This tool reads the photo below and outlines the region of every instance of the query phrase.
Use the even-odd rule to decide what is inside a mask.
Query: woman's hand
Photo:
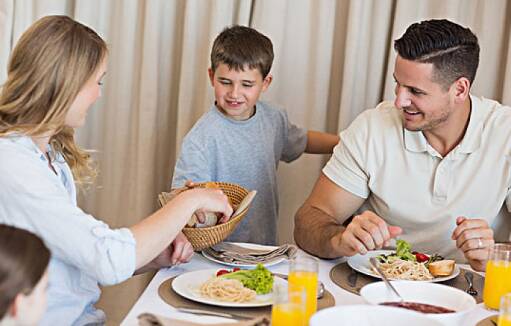
[[[200,223],[204,223],[205,219],[205,212],[212,212],[219,213],[222,215],[219,220],[219,223],[223,223],[227,222],[233,213],[233,209],[229,203],[228,198],[221,189],[203,188],[195,188],[182,193],[181,192],[180,196],[189,196],[195,199],[196,207],[195,215],[196,215]]]
[[[189,262],[193,256],[194,252],[191,244],[186,237],[181,231],[168,247],[167,247],[156,257],[152,261],[136,271],[135,274],[139,274],[147,272],[151,270],[158,270],[165,267],[169,267]]]

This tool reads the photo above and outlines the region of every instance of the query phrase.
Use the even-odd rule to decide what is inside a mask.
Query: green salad
[[[403,240],[396,240],[396,251],[393,253],[385,255],[379,255],[376,257],[380,263],[391,263],[398,259],[415,262],[423,263],[427,266],[432,262],[441,260],[445,259],[441,256],[436,254],[430,256],[424,253],[416,252],[411,250],[411,245],[407,241]]]

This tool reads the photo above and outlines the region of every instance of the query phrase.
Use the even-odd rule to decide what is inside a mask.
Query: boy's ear
[[[20,305],[22,299],[22,295],[24,294],[18,293],[15,298],[9,307],[7,313],[7,315],[13,318],[17,317],[18,310],[18,306]]]
[[[212,68],[208,68],[208,73],[210,81],[212,86],[214,86],[214,70],[213,72]]]
[[[263,80],[262,92],[263,91],[265,91],[270,85],[273,79],[273,76],[269,73]]]

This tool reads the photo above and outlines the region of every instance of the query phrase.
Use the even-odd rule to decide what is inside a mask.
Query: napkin
[[[297,246],[292,244],[284,244],[275,249],[271,249],[267,250],[263,249],[251,249],[230,243],[222,242],[210,248],[204,249],[204,252],[218,260],[229,263],[251,264],[264,263],[269,263],[283,258],[290,259],[296,255],[297,250]]]
[[[143,313],[138,316],[139,324],[141,326],[203,326],[204,324],[197,323],[193,322],[170,318],[160,316],[149,313]],[[266,326],[270,325],[269,320],[265,317],[260,317],[245,321],[240,321],[233,323],[214,323],[209,325],[222,326]]]

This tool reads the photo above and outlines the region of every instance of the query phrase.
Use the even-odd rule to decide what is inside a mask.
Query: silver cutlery
[[[317,299],[321,299],[324,295],[325,289],[323,282],[319,281],[318,280],[317,295]],[[288,280],[288,275],[278,273],[274,273],[273,275],[283,279],[286,280]]]
[[[470,272],[465,272],[464,276],[468,284],[468,287],[466,291],[469,295],[475,296],[479,293],[477,291],[473,286],[473,274]]]
[[[249,320],[254,318],[254,317],[236,314],[223,312],[219,312],[207,310],[190,308],[181,307],[176,309],[178,312],[194,314],[212,316],[220,317],[239,320]]]
[[[377,272],[379,274],[386,285],[399,299],[400,303],[404,301],[400,294],[397,291],[392,284],[387,278],[379,267],[378,264],[378,263],[375,257],[371,257],[369,260],[371,264]]]
[[[356,270],[351,269],[351,270],[350,274],[349,274],[347,279],[350,286],[351,287],[355,289],[358,276],[358,272],[354,271]]]

